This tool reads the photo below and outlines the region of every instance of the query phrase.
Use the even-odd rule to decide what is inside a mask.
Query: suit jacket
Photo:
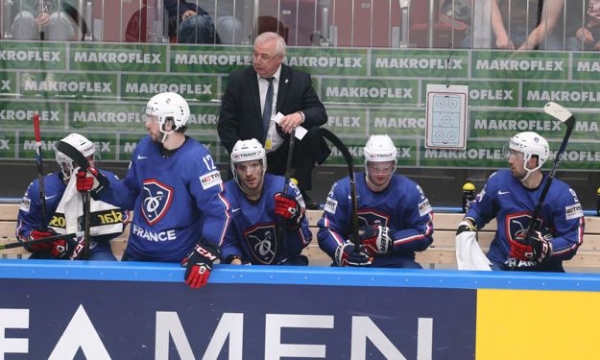
[[[262,114],[260,102],[260,95],[257,76],[254,68],[250,67],[233,72],[229,75],[227,88],[223,96],[218,124],[218,133],[222,144],[230,154],[232,149],[238,140],[245,140],[253,138],[263,142]],[[327,121],[327,116],[325,108],[312,87],[311,75],[282,64],[280,75],[276,107],[277,112],[287,115],[301,110],[305,116],[305,122],[301,125],[306,128],[324,125]]]

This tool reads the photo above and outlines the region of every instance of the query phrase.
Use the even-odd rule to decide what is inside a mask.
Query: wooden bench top
[[[436,268],[456,268],[455,241],[455,232],[464,214],[459,213],[434,213],[434,243],[425,251],[417,253],[417,260],[423,267]],[[584,238],[584,242],[573,259],[564,263],[565,268],[589,271],[600,271],[600,218],[593,216],[586,216],[586,226]],[[322,215],[322,210],[308,210],[307,214],[310,226],[313,233],[313,242],[304,250],[309,259],[311,266],[330,266],[331,260],[318,246],[316,235],[318,230],[317,223]],[[0,243],[16,242],[15,234],[16,220],[19,204],[0,204]],[[497,224],[493,220],[478,232],[479,243],[485,252],[488,248],[493,239]],[[113,251],[118,258],[122,255],[127,244],[128,228],[122,235],[112,241]],[[12,249],[0,250],[1,257],[27,257],[27,252],[21,247]]]

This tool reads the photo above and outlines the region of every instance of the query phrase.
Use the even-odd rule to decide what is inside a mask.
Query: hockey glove
[[[539,231],[535,231],[529,238],[519,237],[517,235],[516,240],[511,239],[509,240],[510,246],[510,257],[523,261],[530,261],[540,263],[550,258],[553,252],[551,239],[552,239],[551,235],[544,237]]]
[[[80,169],[76,175],[77,179],[76,184],[77,190],[80,192],[90,192],[91,197],[95,200],[98,200],[104,191],[108,188],[109,184],[109,180],[102,173],[96,169],[91,167],[86,170]]]
[[[207,244],[203,245],[197,244],[192,252],[182,260],[181,265],[187,268],[185,275],[185,282],[192,288],[200,288],[206,284],[210,275],[212,268],[213,262],[219,258],[219,248],[211,244]]]
[[[31,252],[38,252],[47,253],[53,258],[58,259],[62,259],[67,258],[72,247],[71,247],[68,239],[59,239],[52,241],[45,242],[24,246]],[[37,240],[57,235],[55,231],[51,229],[46,230],[32,230],[28,236],[27,241]]]
[[[463,232],[477,232],[477,230],[476,226],[474,226],[472,222],[468,220],[463,220],[459,225],[456,234],[457,236]]]
[[[275,205],[275,214],[281,217],[285,223],[286,229],[289,231],[294,231],[299,228],[303,213],[302,209],[296,198],[290,195],[281,193],[279,192],[274,195]]]
[[[393,246],[393,241],[389,235],[389,228],[385,226],[376,225],[367,227],[363,234],[360,237],[361,244],[363,245],[366,252],[371,256],[375,256],[381,254],[388,254],[392,252]]]
[[[361,247],[359,251],[355,251],[355,245],[350,242],[346,242],[346,243],[339,245],[335,252],[335,261],[338,266],[348,266],[357,267],[370,266],[372,262],[368,254]]]

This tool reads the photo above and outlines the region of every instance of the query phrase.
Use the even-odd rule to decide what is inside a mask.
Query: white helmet
[[[148,115],[157,116],[160,126],[160,131],[167,135],[185,126],[190,116],[190,110],[187,102],[183,97],[176,93],[170,92],[166,92],[155,95],[148,101],[145,112]],[[170,119],[173,123],[173,131],[165,131],[165,125]]]
[[[79,151],[84,157],[88,158],[95,154],[96,148],[95,144],[85,137],[77,133],[72,133],[59,141],[67,143]],[[56,160],[59,165],[64,176],[65,181],[69,179],[73,171],[77,166],[72,159],[63,153],[55,149],[55,156]]]
[[[513,150],[524,154],[524,166],[529,175],[530,172],[540,169],[548,158],[549,156],[549,146],[547,141],[545,138],[534,132],[522,132],[517,134],[510,139],[508,147]],[[533,169],[528,169],[527,164],[533,155],[538,155],[538,166]]]
[[[231,159],[230,165],[235,181],[240,185],[235,167],[236,163],[248,161],[257,160],[261,161],[263,166],[263,177],[265,173],[267,168],[267,162],[266,153],[261,143],[253,138],[248,140],[238,140],[234,146],[230,155]]]
[[[397,150],[391,138],[387,135],[371,135],[366,144],[363,150],[366,166],[366,162],[382,162],[393,161],[396,163],[397,154]]]

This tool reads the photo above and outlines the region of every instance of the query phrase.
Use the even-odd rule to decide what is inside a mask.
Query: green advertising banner
[[[381,105],[385,104],[396,105],[416,105],[418,102],[418,90],[419,82],[415,80],[379,79],[339,78],[332,79],[328,78],[323,78],[321,82],[321,92],[320,97],[323,102],[335,104],[340,103]]]
[[[535,131],[546,137],[554,150],[564,136],[564,126],[544,113],[542,107],[551,100],[571,110],[578,118],[561,168],[577,170],[597,171],[600,131],[596,111],[600,106],[600,61],[593,52],[516,52],[487,50],[348,48],[322,47],[289,47],[284,63],[311,74],[314,86],[328,112],[327,127],[339,135],[360,162],[365,139],[372,134],[390,134],[399,149],[399,165],[440,168],[501,168],[507,166],[500,150],[509,137],[520,131]],[[5,130],[0,133],[0,159],[34,159],[32,119],[35,111],[40,115],[43,137],[44,156],[53,158],[53,143],[72,131],[82,132],[96,143],[103,161],[128,161],[137,142],[146,134],[143,110],[148,100],[157,93],[168,91],[177,92],[187,99],[191,110],[187,134],[206,144],[219,164],[229,164],[228,155],[219,142],[217,128],[221,96],[230,72],[252,65],[252,46],[229,46],[166,44],[71,43],[0,41],[0,123]],[[424,148],[426,123],[426,89],[429,84],[468,86],[469,124],[466,150],[437,150]],[[336,149],[326,164],[344,166],[343,158]]]
[[[572,52],[573,59],[572,64],[572,79],[578,81],[596,81],[600,80],[600,60],[595,52]]]
[[[5,97],[12,97],[16,95],[18,87],[17,82],[17,77],[15,72],[10,72],[0,71],[0,98]]]
[[[70,117],[68,125],[79,131],[101,131],[109,127],[116,131],[127,131],[145,133],[145,108],[147,101],[137,101],[135,102],[75,102],[69,103]],[[187,123],[188,131],[211,131],[216,132],[219,112],[219,107],[215,104],[196,103],[190,101],[190,117]]]
[[[286,64],[300,70],[305,71],[313,75],[321,75],[334,76],[334,75],[355,77],[356,76],[363,76],[367,75],[369,55],[367,49],[351,49],[319,47],[309,49],[305,48],[289,48],[287,51]]]
[[[122,99],[139,100],[148,100],[153,96],[162,92],[175,92],[187,99],[192,99],[207,102],[220,100],[218,89],[218,77],[213,75],[201,76],[176,75],[164,73],[162,74],[123,74],[121,77],[121,89],[120,93]]]
[[[372,76],[387,76],[422,78],[441,78],[445,79],[452,78],[466,79],[468,75],[468,51],[464,50],[426,50],[404,49],[373,49],[371,52],[371,59],[370,63]]]
[[[473,50],[471,53],[471,78],[476,79],[507,79],[530,80],[567,80],[569,77],[569,52],[533,51],[507,51]]]
[[[569,108],[592,108],[596,109],[600,107],[600,84],[588,82],[586,83],[560,82],[524,82],[522,85],[522,106],[539,108],[543,107],[547,102],[552,101],[559,103],[564,107]]]
[[[18,159],[17,151],[18,143],[18,137],[17,135],[18,131],[12,130],[0,130],[0,159],[5,160],[12,159]],[[3,129],[7,129],[4,126]]]
[[[77,42],[75,43],[70,43],[70,50],[69,57],[71,70],[98,71],[117,71],[140,72],[163,72],[167,71],[166,47],[162,45],[142,44],[122,44],[100,43]]]
[[[91,73],[81,74],[69,72],[47,72],[45,73],[22,73],[21,80],[20,93],[24,96],[31,97],[35,97],[75,99],[117,99],[117,73]]]
[[[1,99],[0,102],[0,123],[3,128],[20,129],[33,129],[33,116],[35,112],[38,112],[40,120],[40,126],[43,131],[47,129],[64,129],[67,115],[64,103],[60,102],[30,101]]]
[[[556,120],[543,112],[541,108],[538,110],[516,110],[512,109],[502,110],[470,110],[470,138],[503,137],[507,139],[514,135],[515,133],[523,131],[533,131],[538,133],[548,139],[555,139],[560,140],[564,137],[565,127],[562,122]],[[571,139],[579,139],[600,140],[599,128],[599,124],[597,120],[597,115],[586,113],[574,113],[577,119],[575,126],[571,135]]]
[[[426,122],[424,109],[418,109],[414,110],[406,109],[369,109],[369,135],[378,134],[387,134],[393,137],[408,136],[412,135],[416,138],[422,138],[425,136]]]
[[[10,69],[17,70],[67,70],[67,43],[46,41],[40,42],[30,42],[6,41],[0,40],[0,70]]]
[[[332,106],[327,108],[328,119],[327,124],[328,128],[337,135],[344,135],[349,137],[353,136],[363,138],[367,135],[368,117],[366,108],[354,107],[336,107]]]
[[[206,74],[227,74],[233,71],[252,64],[252,56],[251,58],[252,47],[232,46],[196,45],[170,45],[170,73],[177,73]]]

